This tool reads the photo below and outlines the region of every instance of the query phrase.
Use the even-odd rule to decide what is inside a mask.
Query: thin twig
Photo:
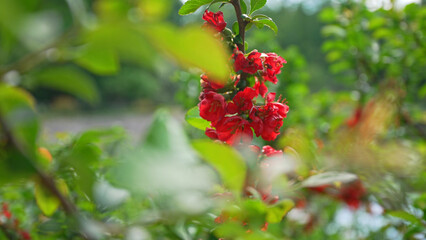
[[[25,157],[30,164],[33,164],[33,167],[36,171],[41,181],[42,185],[54,195],[59,200],[62,207],[67,215],[73,217],[77,217],[78,212],[76,207],[68,198],[63,195],[56,185],[54,178],[48,175],[36,166],[34,164],[35,161],[27,153],[22,147],[19,142],[15,139],[13,135],[8,128],[7,124],[4,120],[0,114],[0,127],[4,133],[8,142],[14,146],[21,153],[23,157]],[[82,235],[80,235],[85,239],[90,239]]]

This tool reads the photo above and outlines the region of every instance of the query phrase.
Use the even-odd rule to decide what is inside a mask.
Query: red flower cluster
[[[286,61],[281,57],[274,53],[261,53],[256,50],[246,55],[236,47],[235,48],[231,58],[234,62],[235,75],[231,77],[229,82],[225,83],[219,83],[211,79],[204,73],[201,77],[201,85],[203,90],[199,98],[200,102],[198,106],[202,118],[211,122],[211,127],[206,129],[205,134],[209,137],[233,145],[241,143],[249,143],[253,138],[253,134],[268,141],[272,141],[279,135],[283,120],[287,115],[289,108],[282,100],[275,101],[275,93],[268,93],[268,89],[265,84],[265,81],[269,81],[275,84],[278,82],[276,75],[281,73],[281,69]],[[227,26],[223,19],[223,12],[214,13],[206,10],[202,18],[206,21],[204,25],[216,29],[219,33]],[[244,73],[244,80],[248,82],[247,78],[253,77],[254,81],[253,87],[247,84],[240,85],[241,73]],[[256,104],[256,98],[259,96],[263,98],[263,104]]]
[[[214,91],[213,89],[206,90],[205,88],[200,97],[199,109],[201,118],[211,122],[211,128],[206,129],[206,135],[213,139],[216,139],[232,145],[237,144],[241,142],[248,143],[253,139],[253,130],[256,135],[268,141],[274,140],[280,133],[280,129],[283,124],[283,119],[286,118],[289,109],[287,105],[281,102],[274,102],[275,97],[275,93],[269,93],[265,100],[265,104],[256,106],[254,98],[259,95],[255,89],[247,86],[244,90],[237,92],[231,101],[226,101],[223,95]]]
[[[361,181],[357,180],[351,183],[343,184],[339,189],[332,185],[326,185],[314,187],[308,189],[312,191],[317,193],[324,194],[328,195],[335,199],[345,202],[351,209],[358,209],[360,205],[362,197],[367,193]]]
[[[7,203],[3,203],[2,206],[2,211],[0,212],[0,216],[4,216],[6,219],[6,221],[2,222],[0,217],[0,220],[0,227],[1,225],[5,232],[6,231],[10,232],[10,234],[14,236],[14,239],[30,240],[32,239],[30,235],[27,231],[21,229],[20,226],[19,220],[15,219],[12,222],[12,214],[9,209],[9,207]]]
[[[227,24],[226,23],[224,20],[223,15],[224,14],[220,11],[216,13],[211,12],[207,10],[206,10],[202,18],[206,21],[204,24],[204,26],[212,28],[219,32],[223,31]]]

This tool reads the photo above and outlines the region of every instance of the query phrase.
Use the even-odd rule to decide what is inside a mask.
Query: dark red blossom
[[[268,92],[268,88],[266,86],[263,81],[256,81],[255,85],[254,86],[255,92],[256,90],[257,95],[261,95],[264,98],[265,97],[267,92]]]
[[[240,116],[236,115],[235,116],[225,117],[215,124],[214,123],[219,140],[223,141],[231,145],[235,145],[242,142],[245,143],[249,143],[253,138],[253,133],[249,122]]]
[[[225,109],[226,105],[225,98],[221,95],[217,93],[213,92],[209,92],[204,94],[204,96],[203,100],[199,103],[199,107],[200,115],[202,118],[208,121],[215,122],[220,120],[225,114]]]
[[[27,240],[31,240],[32,239],[29,233],[25,231],[21,231],[20,234],[22,238],[22,239]]]
[[[284,66],[282,65],[288,63],[281,57],[274,53],[267,53],[264,62],[264,70],[262,73],[263,78],[267,81],[269,81],[275,84],[279,81],[278,80],[276,76],[277,75],[281,73],[281,68]]]
[[[246,73],[253,74],[255,74],[258,70],[262,70],[263,68],[261,56],[261,53],[257,52],[257,50],[253,50],[246,58],[242,52],[237,50],[234,54],[234,60],[235,58],[234,67],[235,72],[242,71]]]
[[[354,112],[352,117],[346,121],[346,125],[350,128],[352,128],[356,126],[359,122],[361,120],[362,114],[362,107],[357,107],[359,108],[356,108]]]
[[[233,98],[233,102],[228,103],[227,108],[228,113],[233,114],[237,113],[241,113],[245,111],[250,111],[253,106],[253,98],[257,95],[255,90],[252,88],[248,87],[243,90],[244,91],[239,91]]]
[[[345,184],[341,187],[338,196],[337,194],[337,198],[343,201],[352,209],[358,209],[360,205],[361,201],[361,198],[365,195],[366,191],[361,181],[359,180],[358,180],[352,183],[346,184]]]
[[[204,26],[212,28],[219,32],[223,31],[227,24],[226,23],[224,20],[223,16],[223,12],[219,11],[216,13],[206,10],[203,15],[202,19],[206,21],[204,24]]]
[[[333,198],[344,202],[352,209],[358,209],[360,205],[362,197],[367,193],[361,181],[357,180],[352,182],[343,184],[339,187],[330,184],[313,187],[308,188],[309,190],[320,194],[324,194],[329,196]]]
[[[265,145],[262,149],[262,154],[263,154],[268,157],[276,155],[281,155],[283,154],[282,150],[277,150],[272,147],[268,145]]]
[[[251,125],[255,132],[256,136],[261,136],[264,140],[269,141],[275,140],[275,139],[280,133],[280,129],[283,124],[283,119],[286,118],[289,108],[286,104],[278,102],[274,102],[275,97],[275,93],[269,93],[266,98],[266,103],[264,106],[253,108],[249,116],[252,121]]]
[[[2,206],[2,213],[7,219],[11,219],[12,215],[10,211],[9,212],[9,207],[7,203],[3,203]]]
[[[207,75],[203,74],[201,77],[201,78],[200,82],[203,89],[211,90],[215,90],[223,88],[225,85],[225,84],[215,81],[209,79]]]
[[[206,128],[205,132],[206,136],[207,136],[211,139],[213,140],[217,140],[218,138],[218,136],[216,130],[212,128]]]

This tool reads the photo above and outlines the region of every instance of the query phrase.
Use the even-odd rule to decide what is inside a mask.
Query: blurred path
[[[116,126],[122,126],[127,132],[132,141],[138,141],[144,134],[150,125],[152,118],[152,114],[146,113],[118,113],[116,114],[92,114],[64,116],[65,115],[48,115],[42,116],[43,128],[43,137],[49,142],[56,141],[56,133],[66,133],[75,134],[89,130],[87,129],[106,128]]]

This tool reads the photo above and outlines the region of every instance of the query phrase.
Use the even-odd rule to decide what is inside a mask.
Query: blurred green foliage
[[[181,26],[193,21],[200,25],[198,8],[213,1],[189,0],[180,11],[181,15],[196,12],[195,17],[176,17],[181,2],[165,0],[150,1],[76,0],[63,1],[43,0],[0,0],[0,203],[7,203],[13,217],[8,221],[3,208],[0,212],[0,238],[19,239],[16,223],[31,234],[32,239],[331,239],[420,239],[425,236],[426,198],[424,187],[426,183],[425,98],[425,60],[426,11],[424,4],[410,4],[401,9],[393,5],[386,9],[370,10],[363,1],[331,1],[319,12],[308,15],[300,8],[262,8],[267,0],[242,1],[242,11],[256,18],[247,38],[248,46],[264,52],[276,52],[288,61],[280,76],[281,84],[269,88],[286,98],[291,109],[281,136],[273,145],[284,151],[283,164],[274,165],[275,172],[261,172],[254,153],[208,141],[199,129],[208,127],[197,111],[200,70],[215,74],[218,79],[228,77],[228,52],[216,39],[196,26]],[[154,113],[150,129],[140,142],[132,143],[122,128],[94,129],[74,135],[58,134],[55,142],[48,142],[40,136],[41,124],[37,112],[39,105],[35,99],[50,103],[52,99],[63,94],[74,96],[89,108],[108,107],[118,103],[124,105],[148,98],[148,104],[180,105],[189,110],[185,118],[188,123],[184,126],[163,109]],[[364,183],[369,193],[359,211],[351,211],[340,202],[326,196],[310,192],[308,188],[324,185],[340,186],[353,179],[355,172]],[[261,194],[253,189],[249,198],[240,197],[249,174],[271,182],[271,189],[281,200],[274,204],[266,204]],[[233,9],[228,5],[220,9],[231,14]],[[254,139],[255,145],[265,145],[261,139]],[[42,146],[50,150],[49,154],[41,150]],[[228,27],[235,20],[229,16]],[[178,70],[178,66],[186,67],[188,71]],[[218,9],[220,0],[211,9]]]

